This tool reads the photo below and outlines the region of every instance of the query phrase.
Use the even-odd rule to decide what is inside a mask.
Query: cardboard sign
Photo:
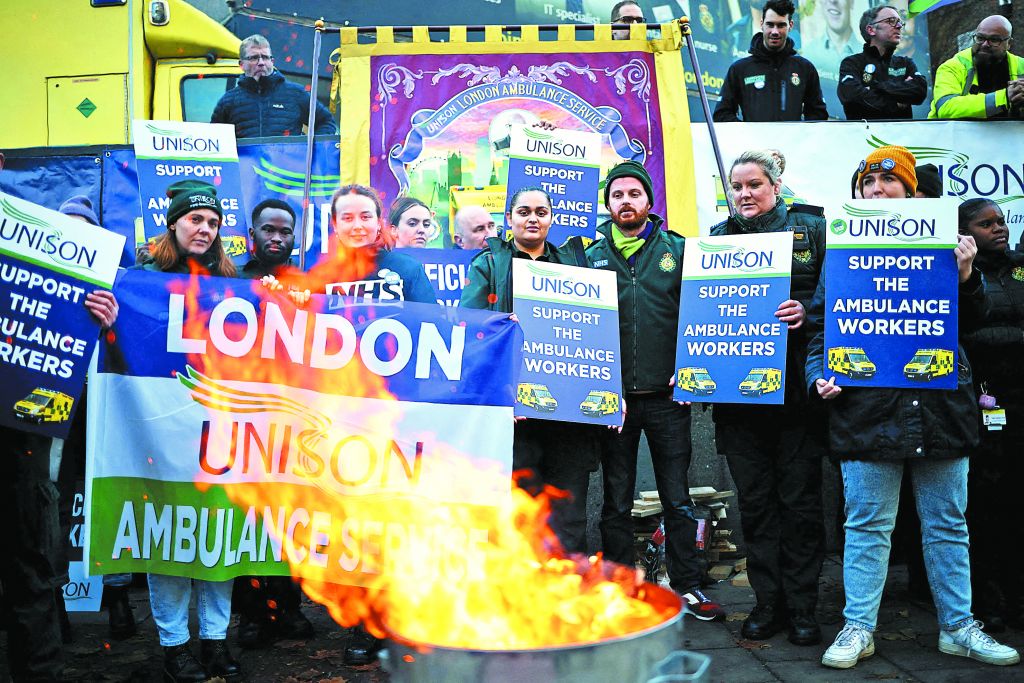
[[[957,203],[949,199],[903,199],[895,200],[851,200],[831,210],[824,273],[826,284],[825,344],[825,375],[835,376],[837,385],[933,389],[953,389],[957,386],[958,306],[958,275],[954,249],[957,242]]]
[[[87,369],[100,328],[83,303],[88,292],[112,287],[125,237],[0,192],[0,365],[5,379],[0,387],[0,425],[52,437],[66,437],[83,388]]]
[[[523,363],[517,388],[515,415],[531,418],[608,425],[622,425],[617,286],[614,272],[517,259],[513,259],[513,307],[524,332]]]
[[[677,341],[674,398],[681,401],[727,403],[783,404],[785,391],[788,328],[773,315],[781,303],[789,298],[793,238],[790,231],[764,234],[703,237],[688,241],[683,260],[683,273]]]
[[[96,612],[100,610],[103,588],[102,577],[96,576],[86,577],[83,559],[83,549],[85,537],[85,520],[84,481],[78,481],[76,485],[71,511],[71,527],[68,541],[69,581],[62,588],[66,611]]]

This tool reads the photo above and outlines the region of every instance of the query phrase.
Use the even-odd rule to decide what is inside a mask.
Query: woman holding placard
[[[546,485],[567,492],[567,497],[552,500],[552,515],[549,523],[566,552],[586,552],[586,504],[590,473],[599,465],[598,432],[595,426],[547,420],[517,418],[513,446],[513,470],[519,472],[517,484],[535,496]],[[560,248],[546,241],[553,220],[552,205],[549,194],[538,187],[524,187],[513,194],[505,217],[513,235],[507,242],[496,237],[487,239],[487,246],[473,259],[459,306],[511,313],[513,309],[512,263],[515,258],[585,267],[586,261],[581,242],[575,237]]]
[[[822,636],[814,615],[819,577],[824,554],[824,531],[821,498],[821,460],[824,453],[824,421],[822,412],[810,403],[801,379],[808,339],[803,323],[818,283],[824,257],[824,217],[821,208],[802,205],[787,206],[781,196],[781,169],[778,157],[769,150],[746,151],[734,161],[729,174],[729,189],[737,214],[710,229],[712,236],[788,232],[793,234],[793,256],[790,298],[780,304],[774,316],[789,327],[785,401],[783,405],[714,404],[717,450],[726,456],[735,483],[742,516],[742,528],[748,551],[748,575],[758,603],[740,628],[744,638],[762,641],[787,628],[790,641],[801,646],[819,643]]]
[[[921,526],[925,564],[940,623],[939,651],[1002,666],[1019,662],[1018,652],[991,639],[972,615],[968,532],[964,514],[967,501],[968,455],[977,442],[977,407],[969,365],[960,347],[956,390],[930,390],[836,386],[834,377],[824,379],[824,330],[819,330],[810,344],[806,369],[809,388],[829,403],[830,452],[841,463],[846,503],[846,531],[844,561],[845,625],[821,659],[825,666],[848,669],[875,652],[873,637],[887,572],[890,547],[904,469],[910,469]],[[874,150],[860,165],[858,184],[865,199],[913,198],[917,188],[914,157],[905,147],[885,146]],[[973,237],[961,236],[954,251],[958,270],[960,334],[965,335],[982,320],[986,305],[983,280],[973,264],[977,249]]]

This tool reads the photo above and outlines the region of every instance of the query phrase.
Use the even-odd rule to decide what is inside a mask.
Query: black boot
[[[780,610],[773,605],[762,605],[758,604],[744,621],[741,628],[741,636],[748,640],[766,640],[784,629],[786,625]]]
[[[360,625],[353,630],[349,642],[344,652],[343,659],[344,664],[351,666],[367,665],[376,661],[378,652],[383,648],[383,641],[370,634]]]
[[[275,632],[274,625],[266,621],[254,619],[250,615],[242,614],[240,618],[237,635],[237,644],[244,649],[264,649],[270,647],[275,639]]]
[[[171,647],[164,647],[164,679],[166,683],[202,683],[208,679],[208,675],[200,663],[195,659],[190,647],[190,641],[183,644]]]
[[[790,625],[788,637],[789,642],[798,645],[804,646],[815,645],[821,642],[821,631],[814,615],[813,610],[793,610],[790,615]]]
[[[226,640],[217,640],[201,639],[200,660],[211,677],[218,676],[226,679],[237,678],[241,673],[241,668],[239,664],[232,656],[227,646]]]
[[[106,586],[105,592],[109,622],[110,637],[115,640],[125,640],[135,635],[137,631],[135,620],[129,600],[129,586]]]
[[[301,612],[297,607],[291,610],[284,610],[280,612],[277,624],[278,633],[281,638],[288,639],[305,640],[314,637],[314,629],[312,624]]]

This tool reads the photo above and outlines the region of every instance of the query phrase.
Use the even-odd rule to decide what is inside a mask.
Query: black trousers
[[[301,589],[290,576],[272,576],[268,577],[244,576],[235,579],[232,598],[234,610],[251,622],[276,621],[282,613],[293,613],[299,611],[301,600]]]
[[[805,419],[768,408],[763,415],[751,408],[748,420],[716,423],[716,439],[719,452],[726,456],[736,487],[741,516],[741,526],[747,548],[747,570],[758,604],[783,606],[793,610],[814,610],[817,600],[818,582],[824,555],[824,528],[821,497],[821,467],[825,449],[821,429],[809,429]]]
[[[549,524],[567,553],[586,553],[587,514],[586,509],[590,472],[596,469],[598,460],[598,436],[600,427],[528,418],[515,424],[513,448],[513,470],[520,473],[519,485],[533,496],[539,494],[546,484],[562,491],[567,495],[552,500]]]
[[[651,454],[657,488],[664,510],[667,567],[671,587],[682,594],[699,586],[703,575],[703,567],[696,550],[697,525],[688,491],[688,471],[691,455],[691,419],[689,406],[678,405],[668,394],[627,395],[627,413],[622,433],[613,434],[603,453],[604,500],[600,527],[605,558],[632,567],[636,561],[632,510],[636,484],[637,459],[641,434],[646,434]]]

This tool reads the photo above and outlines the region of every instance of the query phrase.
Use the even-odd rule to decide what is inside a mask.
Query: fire
[[[293,360],[286,352],[269,355],[259,344],[241,356],[230,355],[213,345],[189,357],[190,368],[181,380],[210,412],[210,426],[203,436],[204,465],[196,483],[203,491],[222,483],[232,503],[261,517],[305,592],[345,627],[363,623],[372,633],[421,643],[479,649],[526,649],[587,642],[628,634],[660,624],[676,615],[677,608],[646,600],[642,572],[593,559],[566,557],[547,523],[550,499],[561,494],[551,489],[534,498],[509,482],[509,473],[492,463],[481,463],[444,445],[446,441],[427,427],[398,439],[403,407],[388,390],[386,379],[355,362],[325,373]],[[338,272],[363,274],[368,269],[337,249],[338,257],[318,267],[305,279],[295,272],[281,279],[291,286],[322,293],[324,283],[359,279]],[[182,335],[199,339],[209,326],[210,302],[200,302],[196,278],[186,291]],[[313,325],[283,292],[270,292],[254,281],[264,311],[273,303],[289,323]],[[354,305],[332,311],[361,326],[382,310]],[[223,323],[225,336],[236,341],[246,334],[240,323],[229,319]],[[267,384],[292,387],[287,398],[267,392]],[[358,414],[347,410],[358,398]],[[380,342],[394,353],[392,339]],[[306,308],[320,306],[316,298]]]

